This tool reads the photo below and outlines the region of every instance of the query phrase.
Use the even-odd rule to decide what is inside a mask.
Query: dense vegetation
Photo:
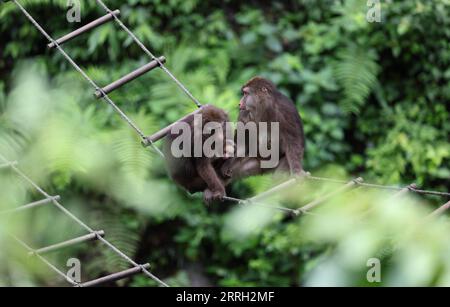
[[[223,107],[236,119],[241,85],[253,75],[269,77],[294,101],[304,120],[307,143],[305,166],[308,171],[340,177],[363,176],[367,181],[397,185],[416,182],[420,187],[446,191],[450,186],[450,3],[446,0],[381,1],[382,23],[366,22],[367,1],[297,0],[287,1],[107,0],[107,6],[121,9],[121,17],[155,54],[167,56],[167,67],[203,102]],[[45,187],[69,200],[67,205],[97,227],[105,229],[113,242],[140,261],[151,261],[155,273],[172,284],[186,285],[198,282],[217,285],[302,285],[307,274],[333,246],[306,242],[302,221],[293,221],[278,215],[262,213],[257,218],[266,221],[263,226],[234,232],[235,224],[249,223],[230,205],[203,206],[199,197],[189,197],[174,186],[166,176],[162,161],[150,151],[142,149],[136,136],[107,105],[96,101],[92,96],[93,90],[59,54],[46,48],[46,41],[11,2],[0,5],[0,152],[22,158]],[[108,23],[67,44],[64,48],[98,84],[105,85],[150,60],[114,23]],[[149,134],[196,108],[161,71],[154,71],[113,93],[110,97]],[[51,35],[57,38],[81,25],[66,22],[67,0],[23,0],[25,5]],[[111,254],[84,246],[71,252],[87,262],[83,272],[89,279],[127,265]],[[48,213],[38,222],[30,222],[35,229],[30,236],[41,246],[49,237],[56,241],[74,230]],[[272,185],[271,177],[259,177],[234,184],[229,193],[242,198],[258,193]],[[94,1],[82,1],[82,24],[105,14]],[[54,276],[37,274],[31,283],[52,284]],[[141,275],[131,280],[130,285],[154,285]],[[301,199],[289,200],[294,205],[312,198],[303,195]],[[360,284],[366,275],[362,275],[347,284]],[[48,227],[49,222],[63,230],[57,233]],[[433,284],[437,280],[431,278],[418,284]],[[435,204],[444,202],[434,198],[428,200]],[[19,191],[20,199],[30,197]],[[244,217],[256,212],[244,212]],[[324,191],[315,189],[317,196]]]

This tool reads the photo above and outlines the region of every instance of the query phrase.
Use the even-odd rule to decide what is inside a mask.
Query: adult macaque
[[[278,123],[279,130],[277,143],[270,137],[270,133],[261,134],[263,131],[258,127],[257,135],[249,135],[246,139],[245,143],[241,144],[235,140],[237,148],[237,156],[225,162],[220,171],[224,177],[233,180],[249,176],[278,171],[295,175],[300,175],[303,173],[302,162],[304,153],[305,141],[302,120],[293,102],[279,91],[272,82],[260,77],[254,77],[242,87],[242,97],[240,101],[240,111],[238,120],[238,124],[244,125],[251,123],[257,124],[266,123],[269,128],[272,123]],[[258,144],[263,138],[270,147],[279,144],[278,151],[275,151],[279,158],[277,165],[273,167],[263,167],[264,158],[259,155],[255,156],[249,154],[250,144],[256,137]],[[239,155],[239,151],[243,152],[243,155]],[[276,150],[276,148],[271,148],[271,150]]]
[[[227,132],[229,118],[226,112],[216,107],[210,105],[206,105],[196,114],[190,116],[174,125],[166,137],[163,149],[168,170],[171,177],[176,183],[191,193],[200,192],[204,192],[204,201],[208,204],[216,200],[220,200],[226,195],[225,190],[224,178],[218,172],[227,158],[231,156],[234,150],[234,143],[232,139],[232,133]]]

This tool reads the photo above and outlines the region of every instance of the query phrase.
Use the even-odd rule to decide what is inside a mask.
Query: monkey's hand
[[[310,175],[310,173],[308,172],[306,172],[302,169],[294,171],[293,171],[291,175],[296,178],[299,179],[301,179]]]
[[[233,140],[227,140],[224,152],[224,158],[227,159],[232,158],[234,156],[235,150],[235,144]]]
[[[220,200],[222,200],[224,196],[226,196],[225,190],[223,190],[211,191],[210,189],[206,189],[204,192],[204,203],[208,205],[210,205],[214,202]]]

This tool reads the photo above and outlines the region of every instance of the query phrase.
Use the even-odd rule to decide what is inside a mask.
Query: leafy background
[[[167,56],[167,67],[204,103],[212,103],[227,110],[235,121],[241,85],[252,76],[261,75],[271,79],[294,101],[304,121],[307,143],[304,167],[313,173],[342,178],[363,176],[366,181],[397,185],[415,182],[422,188],[448,191],[450,184],[450,2],[446,0],[381,1],[382,23],[366,22],[367,1],[295,0],[290,1],[108,0],[107,6],[121,10],[121,18],[154,54]],[[97,229],[105,229],[108,239],[140,262],[150,262],[154,273],[172,285],[283,286],[318,284],[365,285],[365,259],[390,242],[391,236],[417,220],[423,211],[386,213],[380,209],[369,226],[354,225],[338,211],[329,213],[331,219],[291,220],[279,214],[224,204],[205,208],[199,195],[188,196],[167,179],[163,162],[152,151],[142,149],[136,136],[105,103],[92,98],[93,90],[60,54],[46,48],[46,41],[11,2],[0,5],[0,151],[11,159],[16,159],[45,189],[63,197],[65,205]],[[64,45],[65,49],[99,85],[106,85],[150,60],[115,23],[108,23]],[[112,98],[148,135],[196,108],[193,104],[162,71],[152,71],[111,94]],[[403,251],[390,256],[388,284],[429,285],[449,283],[448,244],[440,228],[424,233],[423,240],[409,238]],[[56,212],[46,208],[21,217],[21,222],[0,226],[20,234],[34,246],[42,246],[80,235],[82,231]],[[0,259],[0,283],[7,285],[64,285],[56,277],[12,247]],[[90,243],[50,256],[63,268],[69,255],[82,259],[84,281],[126,268],[127,264],[98,244]],[[53,37],[59,37],[81,25],[66,22],[67,0],[22,0],[23,4]],[[5,174],[1,179],[2,207],[9,207],[36,199],[37,195],[10,176]],[[334,187],[309,184],[273,201],[296,207]],[[265,190],[273,184],[272,177],[267,176],[244,180],[233,185],[228,194],[243,198]],[[82,25],[104,14],[94,1],[82,1]],[[367,198],[364,193],[343,202],[372,205],[386,196],[377,194]],[[115,285],[147,286],[156,284],[141,275]],[[431,206],[444,203],[441,197],[422,200]],[[406,267],[424,268],[413,276]],[[343,231],[327,232],[330,223]],[[362,251],[366,250],[350,257],[348,250]],[[0,244],[8,244],[5,236],[0,236]],[[355,228],[340,228],[344,223]]]

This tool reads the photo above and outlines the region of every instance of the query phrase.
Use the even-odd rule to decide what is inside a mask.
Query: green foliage
[[[305,166],[307,170],[343,177],[348,173],[384,183],[401,184],[418,183],[420,187],[447,190],[450,185],[450,21],[448,0],[382,1],[382,23],[368,23],[365,18],[367,10],[366,1],[297,0],[264,2],[227,0],[219,3],[194,0],[108,0],[107,6],[121,10],[121,18],[155,55],[167,56],[167,66],[202,103],[211,103],[228,110],[233,120],[237,118],[240,85],[254,75],[267,76],[294,101],[304,121],[307,144]],[[47,49],[45,40],[11,2],[0,5],[0,152],[18,159],[37,180],[51,191],[74,201],[73,209],[90,216],[97,212],[90,224],[105,228],[115,244],[140,261],[151,262],[153,271],[176,285],[192,284],[189,265],[201,262],[201,270],[212,285],[284,286],[310,283],[317,279],[307,277],[321,262],[333,272],[341,251],[338,247],[346,242],[343,237],[354,238],[350,229],[316,242],[307,239],[305,233],[319,237],[325,234],[316,232],[323,224],[308,226],[283,219],[281,215],[230,208],[223,203],[206,209],[198,196],[188,197],[167,178],[162,161],[149,150],[142,149],[135,134],[107,105],[92,98],[93,90],[58,53]],[[112,93],[111,97],[148,135],[196,108],[163,71],[154,70]],[[108,23],[62,46],[100,86],[106,85],[150,60],[114,23]],[[81,25],[65,21],[67,0],[35,0],[22,2],[53,37],[60,37]],[[125,267],[119,258],[102,252],[101,247],[83,247],[72,252],[88,262],[87,277],[92,278]],[[275,183],[271,177],[258,177],[233,184],[230,192],[239,197],[254,195]],[[11,181],[1,178],[0,190],[10,192],[0,207],[18,205],[30,197],[22,187],[13,189]],[[288,192],[281,201],[294,207],[324,193],[324,187]],[[82,25],[104,14],[94,1],[82,1]],[[37,270],[37,278],[23,283],[49,283],[50,277]],[[139,275],[129,283],[137,286],[156,285]],[[421,284],[433,284],[428,278]]]
[[[342,105],[343,109],[351,112],[358,113],[362,105],[364,104],[374,85],[376,80],[376,73],[378,69],[377,63],[373,59],[369,58],[365,51],[361,50],[355,50],[351,49],[345,51],[338,55],[338,59],[335,68],[335,74],[337,81],[342,84],[344,95],[342,99]]]

